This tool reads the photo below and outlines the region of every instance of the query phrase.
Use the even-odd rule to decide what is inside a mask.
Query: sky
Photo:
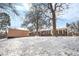
[[[58,28],[62,28],[66,26],[66,23],[69,23],[79,20],[79,4],[77,3],[72,3],[71,5],[70,3],[69,9],[67,9],[63,11],[63,15],[61,15],[57,16],[57,26]],[[22,6],[16,6],[16,8],[20,14],[20,16],[16,16],[15,14],[10,13],[11,17],[10,16],[11,20],[11,26],[9,27],[16,27],[14,28],[21,27],[21,25],[24,19],[24,17],[23,17],[25,14],[26,13],[31,9],[29,9],[31,5],[32,4],[22,3]]]
[[[21,27],[22,22],[23,23],[25,12],[26,14],[29,10],[30,6],[30,4],[28,4],[24,3],[24,4],[21,5],[23,6],[16,6],[16,8],[20,15],[18,16],[15,15],[11,16],[11,26],[9,27],[16,27],[14,28]],[[14,16],[14,17],[13,18],[13,16]]]
[[[67,22],[68,23],[69,23],[79,20],[79,4],[77,3],[72,3],[71,5],[70,3],[70,8],[64,11],[63,14],[64,15],[57,16],[61,19],[59,20],[57,20],[57,26],[60,27],[65,27]]]

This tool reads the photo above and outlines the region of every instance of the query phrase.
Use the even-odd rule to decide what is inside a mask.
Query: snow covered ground
[[[4,40],[0,39],[0,55],[3,56],[38,56],[36,55],[41,56],[79,56],[79,37],[77,36],[76,38],[75,36],[71,37],[64,37],[66,36],[58,37],[51,37],[53,36],[49,37],[41,37],[35,36],[37,37],[26,37],[20,38],[6,39],[2,39]]]

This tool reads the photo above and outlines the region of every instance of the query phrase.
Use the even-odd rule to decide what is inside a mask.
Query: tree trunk
[[[55,10],[52,8],[55,6],[52,6],[52,3],[49,3],[50,9],[52,13],[52,24],[53,28],[52,32],[55,37],[56,35],[56,17]]]
[[[53,35],[56,36],[56,19],[55,10],[53,13],[53,17],[52,21],[53,25]]]
[[[39,35],[38,30],[38,18],[36,21],[36,35],[38,36]]]
[[[36,30],[36,35],[38,36],[39,35],[38,32],[38,27]]]

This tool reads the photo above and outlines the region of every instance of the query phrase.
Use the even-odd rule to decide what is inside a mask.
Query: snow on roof
[[[29,30],[26,28],[17,28],[15,29],[24,30]]]
[[[39,31],[43,31],[52,30],[50,28],[45,28],[47,29],[42,29]]]
[[[21,28],[9,27],[9,29],[14,29],[23,30],[27,30],[30,31],[26,28]]]

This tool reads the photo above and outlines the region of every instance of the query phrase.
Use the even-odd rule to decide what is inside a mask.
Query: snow
[[[19,28],[12,27],[8,27],[11,29],[23,30],[28,30],[29,32],[29,29],[25,28],[21,28],[17,27]]]
[[[55,36],[51,37],[53,36],[44,37],[37,36],[33,37],[26,37],[18,38],[8,39],[4,39],[2,40],[1,38],[0,43],[0,55],[3,56],[37,56],[35,55],[42,56],[79,56],[79,37],[77,36],[69,37],[63,36],[59,37],[61,36],[57,37],[53,37]]]

